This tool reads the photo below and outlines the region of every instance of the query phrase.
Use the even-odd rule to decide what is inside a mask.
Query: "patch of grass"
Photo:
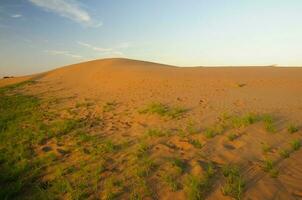
[[[147,157],[144,157],[139,160],[138,165],[135,169],[135,172],[137,176],[142,177],[146,177],[150,175],[153,170],[156,166],[153,160]]]
[[[204,132],[204,134],[206,138],[212,138],[216,136],[216,134],[215,130],[211,128],[207,128]]]
[[[242,116],[233,116],[231,119],[231,121],[232,127],[237,128],[242,128],[247,127],[247,126],[255,123],[259,121],[260,120],[259,116],[253,113],[248,113]]]
[[[166,116],[173,119],[181,117],[181,116],[188,110],[180,107],[170,107],[161,103],[151,103],[151,104],[146,107],[146,108],[139,111],[139,113],[143,113],[143,114],[147,113],[152,114],[157,114],[161,116]]]
[[[279,155],[283,158],[288,158],[290,155],[290,151],[286,149],[281,150],[279,151]]]
[[[189,121],[187,125],[185,130],[187,130],[185,131],[189,133],[187,134],[194,135],[192,134],[196,134],[200,131],[199,130],[196,125],[197,124],[191,121]]]
[[[296,139],[291,142],[291,147],[293,151],[296,151],[300,149],[301,148],[301,144],[300,140]]]
[[[84,143],[93,141],[93,139],[94,137],[89,134],[88,134],[82,130],[80,130],[76,132],[76,136],[79,141],[79,142],[83,142]]]
[[[112,177],[110,177],[105,180],[103,188],[104,188],[103,191],[102,200],[111,200],[116,199],[116,198],[120,192],[121,182],[118,180]]]
[[[191,200],[199,200],[203,198],[202,195],[201,189],[203,184],[202,179],[203,178],[191,175],[188,175],[184,183],[184,189],[188,199]]]
[[[274,124],[274,120],[272,115],[268,114],[266,114],[262,116],[262,120],[263,120],[266,131],[271,132],[269,133],[274,133],[276,132],[276,128]]]
[[[178,158],[172,158],[170,161],[173,167],[175,167],[179,168],[182,173],[186,170],[187,166],[186,162]]]
[[[265,142],[262,146],[262,151],[263,153],[267,153],[271,151],[272,147],[272,146],[266,143]]]
[[[103,111],[106,112],[110,112],[116,109],[117,103],[118,102],[112,101],[108,102],[107,101],[103,107]]]
[[[238,136],[238,135],[234,133],[231,133],[227,136],[229,141],[234,141]]]
[[[116,149],[117,151],[119,146],[113,143],[113,141],[108,139],[109,140],[105,140],[101,146],[101,151],[105,153],[111,153],[116,151]]]
[[[216,124],[215,126],[206,128],[204,132],[205,137],[209,139],[210,138],[212,138],[223,133],[225,129],[225,126],[222,124]]]
[[[167,136],[169,135],[169,131],[164,131],[160,129],[152,128],[153,129],[148,129],[145,133],[147,136],[152,137],[160,137]]]
[[[292,134],[296,132],[298,132],[299,129],[298,126],[297,126],[294,124],[289,124],[287,128],[287,131]]]
[[[203,146],[200,142],[199,140],[195,139],[191,139],[190,138],[189,143],[193,145],[194,147],[199,149],[203,147]]]
[[[211,163],[207,165],[206,173],[203,177],[199,176],[187,175],[187,176],[184,183],[184,190],[186,194],[188,200],[198,200],[206,198],[207,193],[209,192],[213,184],[212,184],[215,171]]]
[[[263,169],[264,171],[269,173],[272,178],[276,178],[278,176],[279,172],[275,167],[275,163],[271,160],[268,159],[264,160],[263,167]]]
[[[48,127],[43,120],[43,110],[39,99],[35,97],[21,94],[17,91],[20,87],[30,83],[29,82],[6,87],[0,89],[0,189],[0,199],[15,199],[20,197],[26,188],[27,191],[33,191],[37,186],[36,180],[42,172],[41,168],[44,163],[36,157],[35,157],[33,149],[34,145],[39,144],[45,137]]]
[[[164,173],[162,176],[163,180],[169,185],[172,190],[172,191],[176,191],[180,189],[180,184],[178,180],[179,177],[182,173],[180,169],[181,168],[175,167],[171,167],[173,168],[169,168],[169,170],[165,172]]]
[[[222,168],[222,170],[223,174],[226,179],[225,185],[222,188],[222,193],[225,195],[232,197],[236,199],[241,199],[245,185],[245,182],[240,174],[239,170],[236,166],[228,165],[227,165]]]

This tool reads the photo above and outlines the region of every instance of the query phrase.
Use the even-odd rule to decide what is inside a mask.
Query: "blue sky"
[[[18,75],[39,72],[65,65],[95,59],[111,57],[123,57],[171,64],[180,66],[217,65],[302,65],[302,0],[296,0],[183,0],[27,0],[0,0],[0,75]]]

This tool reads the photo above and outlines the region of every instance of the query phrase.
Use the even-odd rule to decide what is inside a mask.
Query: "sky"
[[[0,0],[0,76],[30,74],[49,70],[66,65],[90,60],[114,57],[121,57],[162,63],[180,66],[220,66],[259,65],[302,66],[302,0],[296,0],[139,0]]]

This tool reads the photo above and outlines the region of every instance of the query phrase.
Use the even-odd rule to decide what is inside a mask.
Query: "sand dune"
[[[292,151],[287,159],[280,156],[282,150],[291,148],[291,141],[301,141],[302,121],[302,68],[250,67],[186,67],[182,68],[154,63],[125,59],[103,59],[67,66],[46,73],[22,89],[22,93],[36,96],[44,100],[52,100],[47,108],[64,119],[77,118],[91,119],[100,118],[103,125],[90,127],[85,131],[102,141],[109,139],[117,143],[124,141],[129,142],[127,148],[109,154],[110,161],[106,162],[106,171],[99,174],[101,178],[95,191],[89,190],[89,198],[104,198],[104,181],[110,177],[115,177],[123,182],[123,186],[115,186],[118,191],[117,199],[129,199],[134,189],[133,185],[137,184],[128,170],[133,166],[131,154],[142,139],[149,144],[148,157],[156,164],[146,175],[138,177],[144,181],[144,186],[140,185],[135,187],[147,187],[151,194],[141,188],[138,193],[145,199],[188,199],[194,194],[194,185],[187,184],[188,176],[203,177],[207,172],[206,163],[212,163],[215,174],[209,181],[209,186],[197,185],[199,197],[207,199],[230,199],[230,197],[248,199],[302,199],[302,170],[301,149]],[[71,148],[70,153],[62,158],[64,163],[78,167],[80,161],[89,162],[92,156],[81,153],[73,144],[73,140],[67,136],[64,140],[49,139],[45,144],[36,146],[35,151],[39,156],[45,153],[40,149],[47,146],[54,150],[60,146]],[[223,175],[223,167],[228,164],[232,164],[238,167],[240,174],[245,183],[241,192],[222,193],[229,178]],[[163,174],[168,174],[176,167],[169,162],[170,157],[182,160],[185,166],[180,173],[173,174],[172,179],[163,178]],[[159,113],[148,110],[148,105],[160,105],[171,111]],[[167,130],[170,134],[151,133],[157,136],[143,137],[153,129]],[[288,133],[288,124],[297,124],[298,130],[294,133]],[[268,160],[273,161],[272,169],[263,169]],[[42,174],[43,180],[53,180],[49,174]],[[7,85],[7,80],[0,80],[0,86]],[[177,189],[170,189],[173,183],[178,184]],[[66,175],[70,182],[74,180],[72,175]],[[53,166],[49,166],[47,172],[51,174]],[[20,80],[16,78],[8,81],[12,83]],[[266,121],[265,116],[269,115],[272,119]],[[176,110],[172,108],[183,108],[183,112]],[[60,197],[68,199],[65,193]],[[230,139],[233,133],[234,138]]]

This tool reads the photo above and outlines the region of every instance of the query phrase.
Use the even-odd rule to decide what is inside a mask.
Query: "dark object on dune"
[[[3,79],[14,78],[13,76],[4,76]]]

